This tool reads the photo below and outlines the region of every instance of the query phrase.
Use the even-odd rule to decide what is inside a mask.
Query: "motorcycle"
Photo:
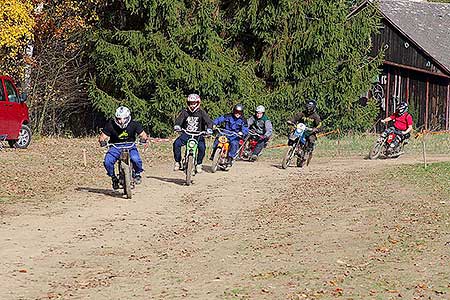
[[[130,150],[137,145],[133,142],[127,142],[125,143],[108,143],[107,146],[109,147],[113,147],[121,151],[120,157],[117,163],[118,172],[119,186],[123,191],[124,195],[126,195],[127,199],[132,199],[132,191],[135,187],[135,184],[133,174],[133,168],[132,163],[130,157]]]
[[[230,145],[229,136],[240,136],[235,132],[224,129],[217,128],[216,131],[219,133],[218,138],[218,145],[213,149],[212,162],[212,172],[215,173],[219,167],[222,170],[227,171],[231,166],[230,162],[230,158],[228,154]]]
[[[205,134],[207,133],[204,131],[198,132],[194,132],[188,131],[184,129],[180,129],[185,133],[190,136],[186,144],[184,156],[182,160],[182,167],[185,173],[186,177],[186,185],[191,185],[193,181],[193,176],[195,176],[197,172],[197,167],[196,169],[197,164],[198,146],[198,141],[194,138]]]
[[[238,151],[237,158],[241,160],[251,160],[251,158],[255,149],[257,144],[258,144],[259,136],[254,130],[250,130],[248,134],[245,139],[241,139],[239,143],[239,149]]]
[[[289,165],[294,156],[297,156],[297,160],[296,163],[297,167],[303,167],[306,162],[306,166],[308,166],[312,157],[312,151],[309,146],[306,138],[313,130],[302,123],[298,123],[296,126],[294,131],[289,135],[289,139],[291,143],[291,145],[288,149],[282,161],[281,167],[285,170]]]
[[[401,132],[395,128],[386,134],[382,133],[375,142],[369,154],[369,159],[377,159],[382,155],[388,158],[396,158],[405,152],[403,150],[406,143],[407,143],[406,139],[402,139],[395,147],[392,147],[392,144],[397,137]]]

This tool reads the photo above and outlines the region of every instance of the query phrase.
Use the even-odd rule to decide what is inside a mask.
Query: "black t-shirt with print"
[[[194,112],[189,111],[191,110],[183,109],[175,121],[175,125],[177,125],[186,130],[192,132],[196,132],[203,131],[209,128],[211,129],[213,125],[212,121],[208,115],[203,109],[198,109]]]
[[[142,134],[143,130],[142,125],[138,122],[131,120],[126,128],[123,129],[118,126],[115,122],[111,120],[106,125],[102,130],[104,134],[110,137],[110,143],[115,143],[134,142],[136,139],[136,135]]]

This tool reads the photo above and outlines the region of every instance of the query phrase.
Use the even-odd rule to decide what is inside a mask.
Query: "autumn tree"
[[[35,17],[36,19],[32,75],[30,97],[33,128],[37,134],[58,134],[67,133],[84,134],[93,126],[89,126],[95,116],[92,112],[92,108],[87,96],[87,86],[89,66],[89,60],[87,55],[89,32],[97,22],[96,8],[101,7],[101,1],[93,0],[83,1],[63,0],[61,1],[38,1],[41,8]]]
[[[25,48],[32,38],[33,34],[34,19],[32,14],[33,8],[31,1],[23,0],[0,0],[0,56],[0,67],[1,73],[10,75],[18,80],[22,79],[26,58],[24,55]]]

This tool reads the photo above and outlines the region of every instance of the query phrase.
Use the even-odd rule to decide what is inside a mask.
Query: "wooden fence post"
[[[423,130],[422,133],[423,134],[422,137],[422,146],[423,154],[424,168],[427,168],[427,164],[426,149],[426,144],[425,140],[427,132]]]

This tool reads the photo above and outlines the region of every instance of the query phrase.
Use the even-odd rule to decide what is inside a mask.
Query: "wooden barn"
[[[413,115],[415,127],[430,130],[450,130],[450,4],[419,1],[406,1],[382,0],[377,2],[373,1],[365,1],[351,13],[349,17],[362,9],[367,5],[378,5],[382,16],[382,26],[379,34],[372,37],[372,55],[376,55],[382,48],[386,52],[379,81],[372,90],[372,94],[380,103],[382,117],[390,115],[401,100],[407,101],[409,105],[409,112]]]

